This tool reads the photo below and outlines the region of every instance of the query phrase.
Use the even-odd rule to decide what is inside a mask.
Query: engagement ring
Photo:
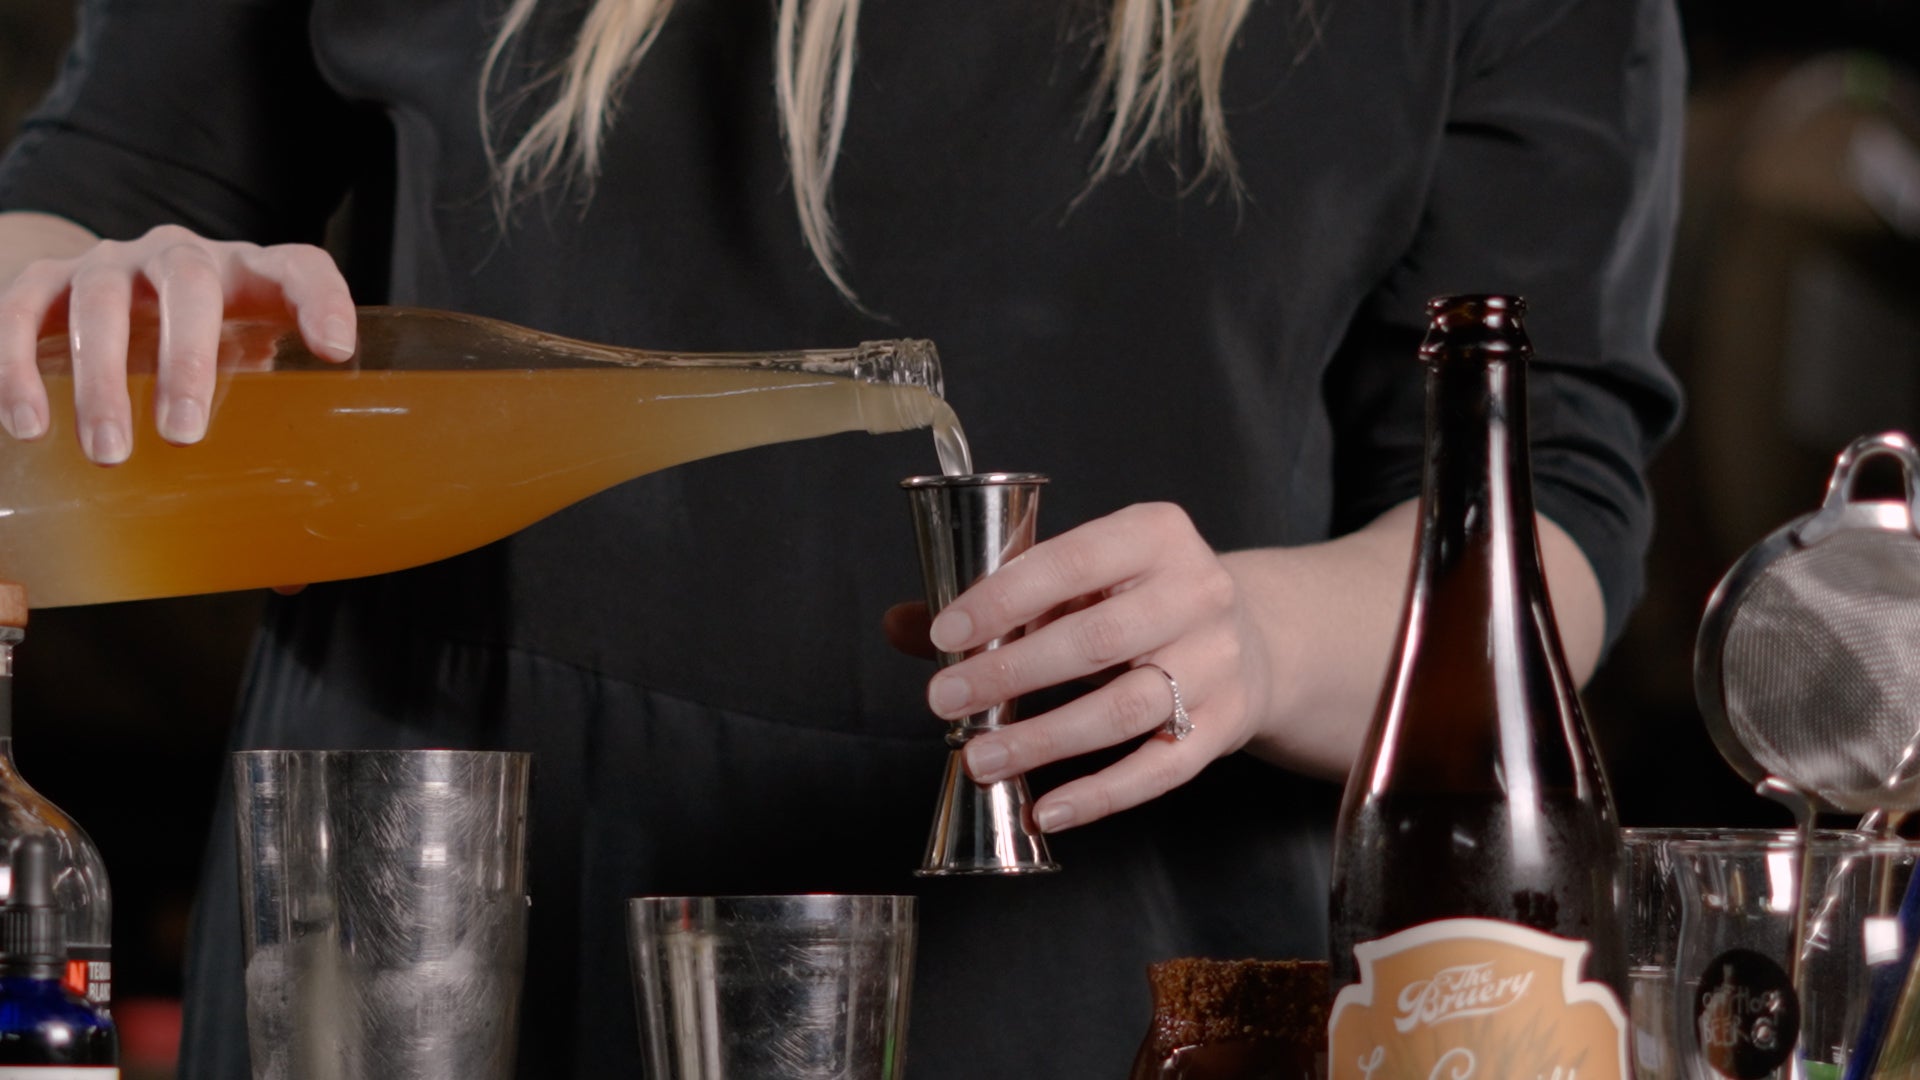
[[[1194,729],[1194,723],[1184,705],[1179,686],[1175,678],[1160,665],[1150,662],[1142,662],[1139,666],[1145,668],[1151,668],[1165,678],[1172,694],[1173,708],[1171,715],[1158,729],[1158,733],[1170,736],[1175,742],[1184,740]]]

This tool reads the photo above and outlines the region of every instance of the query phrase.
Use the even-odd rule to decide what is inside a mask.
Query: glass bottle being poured
[[[930,341],[876,341],[845,350],[702,354],[625,349],[570,340],[478,317],[415,309],[362,308],[357,358],[344,366],[314,358],[289,319],[229,319],[222,328],[213,415],[204,441],[184,448],[160,445],[150,426],[136,425],[132,457],[106,470],[85,460],[75,438],[70,350],[64,334],[40,342],[39,361],[53,411],[49,433],[31,444],[0,440],[0,570],[28,587],[37,606],[58,606],[335,580],[397,570],[445,558],[502,538],[580,499],[642,474],[708,456],[765,444],[849,431],[885,433],[933,426],[945,471],[971,471],[956,419],[943,401],[939,360]],[[136,416],[151,414],[158,326],[135,319],[129,351],[129,384]]]

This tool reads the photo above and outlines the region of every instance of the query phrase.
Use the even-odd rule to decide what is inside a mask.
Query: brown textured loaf
[[[1149,965],[1148,974],[1155,1006],[1151,1038],[1156,1056],[1168,1054],[1179,1047],[1246,1039],[1266,1039],[1306,1049],[1323,1046],[1330,1007],[1329,967],[1325,961],[1285,960],[1220,960],[1181,958]]]

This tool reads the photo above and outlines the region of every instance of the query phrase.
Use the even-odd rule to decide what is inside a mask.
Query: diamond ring
[[[1177,680],[1166,669],[1155,663],[1143,661],[1137,666],[1141,668],[1150,668],[1160,674],[1166,681],[1172,694],[1173,706],[1171,715],[1158,729],[1157,733],[1166,735],[1175,741],[1182,741],[1192,733],[1195,725],[1184,704]]]

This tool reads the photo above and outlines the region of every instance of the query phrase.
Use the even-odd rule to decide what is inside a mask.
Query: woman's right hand
[[[212,398],[221,322],[229,315],[292,314],[310,351],[334,362],[350,359],[356,347],[356,315],[348,286],[330,256],[317,246],[288,244],[270,247],[208,240],[182,227],[167,225],[130,242],[101,241],[76,256],[31,262],[0,290],[0,424],[17,439],[37,439],[49,429],[49,405],[37,363],[38,338],[65,330],[71,342],[77,432],[87,458],[105,466],[125,461],[130,451],[133,416],[127,385],[127,355],[132,311],[157,311],[159,338],[153,420],[160,435],[172,443],[188,445],[204,437]]]

